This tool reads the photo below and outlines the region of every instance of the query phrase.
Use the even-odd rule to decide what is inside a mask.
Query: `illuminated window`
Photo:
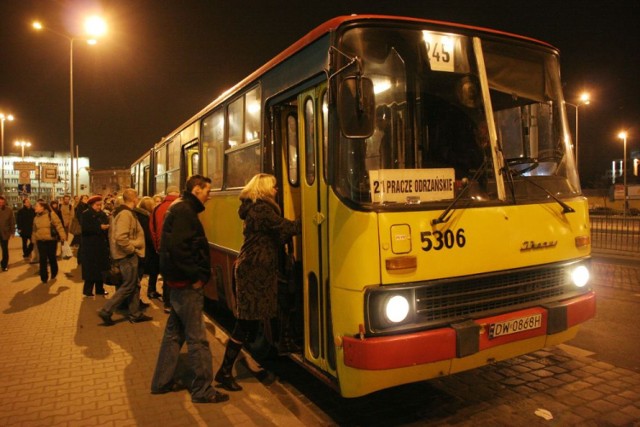
[[[206,155],[206,171],[207,175],[212,181],[212,189],[217,190],[222,189],[223,181],[224,147],[224,136],[225,120],[224,111],[221,109],[206,117],[202,123],[202,139],[203,151]]]

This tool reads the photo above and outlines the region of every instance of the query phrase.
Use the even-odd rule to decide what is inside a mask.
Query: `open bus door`
[[[301,352],[292,354],[293,358],[321,374],[321,378],[335,377],[335,354],[330,312],[328,272],[328,254],[327,187],[325,178],[324,157],[321,142],[325,136],[326,112],[326,85],[322,84],[271,106],[277,151],[281,154],[281,167],[276,167],[284,216],[289,219],[302,218],[302,235],[294,238],[297,279],[296,288],[302,291],[298,302],[298,309],[292,319],[296,341],[302,343]]]
[[[328,257],[327,185],[325,180],[323,151],[327,116],[327,104],[326,85],[322,84],[302,93],[298,97],[300,172],[300,191],[302,215],[302,252],[303,257],[302,274],[304,293],[304,361],[313,365],[331,376],[335,376],[335,354],[331,318],[329,284]]]

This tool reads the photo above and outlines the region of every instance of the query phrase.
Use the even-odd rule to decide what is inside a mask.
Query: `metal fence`
[[[608,216],[596,216],[592,215],[590,218],[591,222],[591,239],[593,249],[600,249],[617,251],[635,255],[640,254],[640,217]]]

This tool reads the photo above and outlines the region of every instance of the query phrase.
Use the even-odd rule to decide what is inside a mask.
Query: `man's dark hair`
[[[201,175],[197,174],[193,175],[187,179],[185,191],[191,193],[193,189],[197,186],[201,188],[205,188],[206,184],[211,184],[211,179]]]

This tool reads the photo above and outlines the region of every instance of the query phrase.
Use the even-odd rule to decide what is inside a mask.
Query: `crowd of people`
[[[200,175],[189,176],[182,194],[177,187],[168,187],[165,196],[139,197],[135,189],[126,189],[119,195],[82,196],[73,200],[68,196],[50,202],[40,199],[33,206],[27,197],[15,215],[0,195],[0,234],[2,246],[2,271],[9,267],[8,240],[17,232],[22,240],[22,255],[27,260],[38,259],[40,277],[43,283],[56,279],[58,272],[57,255],[59,249],[63,257],[67,247],[77,246],[77,260],[82,272],[84,298],[109,294],[103,287],[107,272],[117,269],[122,278],[114,293],[97,313],[107,327],[114,325],[113,315],[116,310],[125,310],[131,324],[153,319],[144,313],[140,293],[140,279],[148,274],[147,297],[161,299],[168,317],[151,386],[151,394],[161,394],[188,388],[194,403],[217,403],[230,399],[228,394],[218,391],[216,387],[233,392],[243,390],[232,375],[234,363],[243,346],[256,332],[262,319],[275,317],[278,309],[278,257],[284,243],[301,232],[301,223],[284,218],[278,205],[276,179],[272,174],[258,174],[252,178],[240,193],[238,214],[243,223],[244,241],[234,267],[234,277],[237,307],[235,327],[227,342],[222,364],[214,377],[211,355],[203,321],[204,287],[210,280],[211,270],[208,241],[198,215],[203,210],[211,188],[211,179]],[[189,384],[183,384],[175,378],[181,349],[186,342],[189,356],[188,360],[193,377]],[[159,293],[157,288],[158,276],[163,278],[163,293]]]

